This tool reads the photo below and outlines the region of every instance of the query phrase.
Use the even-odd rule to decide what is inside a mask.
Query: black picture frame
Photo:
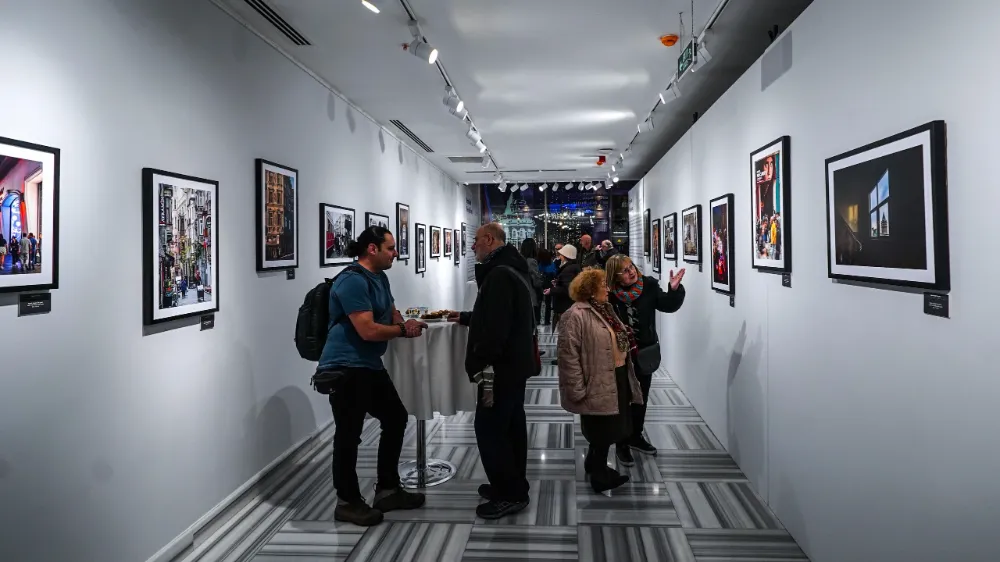
[[[294,269],[299,265],[299,255],[298,170],[259,157],[255,162],[256,192],[256,271],[261,272]],[[275,220],[282,224],[281,233],[276,233],[272,231]],[[277,186],[273,181],[279,177],[287,178],[283,186]]]
[[[443,242],[442,237],[441,227],[432,225],[430,228],[430,239],[428,240],[429,252],[430,258],[440,258],[442,251]],[[437,250],[435,253],[435,239],[437,242]]]
[[[734,194],[727,194],[710,200],[709,205],[709,221],[710,261],[709,265],[711,286],[714,291],[728,295],[734,295],[736,286],[735,281],[736,272],[735,261],[735,237]],[[726,232],[719,232],[723,227]]]
[[[661,273],[661,262],[662,258],[661,251],[661,222],[659,218],[652,220],[651,227],[651,243],[652,269],[654,273]]]
[[[682,210],[680,220],[681,220],[680,227],[682,233],[681,240],[681,249],[683,262],[700,264],[701,260],[702,238],[701,234],[702,218],[702,206],[698,204]],[[694,252],[689,252],[689,247],[688,242],[689,234],[695,246]],[[688,218],[693,218],[693,225],[689,225]]]
[[[947,184],[947,138],[945,121],[936,120],[826,159],[828,277],[832,279],[940,291],[950,291],[950,259]],[[867,200],[851,205],[865,191]],[[856,207],[863,203],[868,211]]]
[[[467,224],[463,222],[461,225],[461,256],[466,256],[467,236]]]
[[[21,235],[26,229],[29,234],[36,234],[35,258],[35,269],[29,269],[27,273],[13,273],[14,262],[11,254],[4,255],[0,269],[0,293],[55,290],[59,288],[59,266],[61,150],[57,148],[0,136],[0,181],[6,180],[9,174],[16,173],[21,179],[15,183],[21,186],[20,192],[10,186],[0,191],[0,205],[15,197],[19,199],[18,206],[23,202],[30,215],[30,204],[25,193],[30,183],[33,192],[36,224],[26,226],[20,223]],[[15,227],[13,221],[0,221],[4,243],[10,244]],[[11,260],[11,273],[7,273],[7,260]]]
[[[453,230],[454,245],[454,249],[453,253],[454,257],[454,263],[456,266],[460,265],[462,252],[458,249],[461,247],[462,243],[460,239],[460,233],[458,229]]]
[[[643,219],[643,250],[644,256],[649,257],[650,255],[651,218],[651,210],[647,208],[644,212]]]
[[[389,230],[391,222],[388,216],[372,212],[365,212],[365,228],[369,228],[373,226],[380,226]]]
[[[399,260],[408,260],[410,257],[410,241],[409,234],[410,212],[409,205],[403,203],[397,202],[396,207],[396,242]]]
[[[674,212],[663,217],[663,257],[665,260],[677,262],[678,252],[677,225],[678,213]],[[668,231],[670,234],[672,243],[668,246]],[[670,227],[668,230],[668,224]]]
[[[327,203],[319,203],[319,221],[318,226],[320,267],[337,267],[351,264],[355,260],[346,255],[347,244],[355,239],[356,225],[356,214],[355,209]],[[337,226],[343,216],[345,225]],[[340,229],[346,232],[337,234]]]
[[[148,326],[216,313],[220,310],[219,223],[219,181],[211,180],[145,167],[142,171],[143,231],[143,276],[144,324]],[[193,250],[187,255],[194,255],[187,264],[178,264],[178,258],[170,254],[175,246],[179,255],[188,244],[202,247],[200,252]],[[191,283],[203,280],[191,290],[176,286],[177,275]],[[185,221],[174,215],[174,209],[185,209]],[[170,268],[166,273],[173,284],[166,282],[163,267]],[[196,243],[188,239],[194,236],[199,237]],[[180,233],[174,228],[180,228],[187,232]],[[176,197],[179,204],[173,205]]]
[[[415,241],[415,246],[414,248],[416,257],[415,262],[415,272],[419,274],[426,272],[427,248],[427,229],[426,225],[419,223],[414,223]]]
[[[452,229],[444,228],[442,236],[443,250],[443,256],[446,258],[452,257],[453,251],[453,242]]]
[[[751,262],[753,269],[763,272],[774,273],[792,273],[792,199],[791,144],[790,136],[786,135],[778,138],[752,152],[750,156],[750,229],[749,234],[751,246]],[[760,228],[763,213],[767,206],[765,197],[770,197],[770,220],[774,231],[773,242],[761,236],[768,236],[772,233],[761,233]],[[776,157],[778,161],[776,165],[772,162]]]

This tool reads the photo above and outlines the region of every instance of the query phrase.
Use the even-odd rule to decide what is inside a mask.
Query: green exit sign
[[[697,48],[696,44],[693,39],[683,50],[678,59],[677,68],[677,72],[678,78],[691,67]]]

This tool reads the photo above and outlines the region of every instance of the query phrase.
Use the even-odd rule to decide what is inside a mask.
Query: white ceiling
[[[360,0],[266,0],[268,5],[311,42],[312,46],[296,46],[251,8],[245,0],[215,0],[228,6],[249,24],[458,181],[475,182],[493,180],[478,164],[453,164],[447,157],[479,155],[465,137],[469,125],[450,115],[442,102],[446,82],[437,67],[404,52],[401,45],[409,41],[407,5],[418,19],[423,34],[440,52],[439,62],[464,102],[499,168],[511,180],[542,181],[603,178],[611,163],[636,135],[636,125],[646,117],[674,73],[680,48],[691,32],[691,0],[503,0],[370,0],[382,10],[378,15],[363,7]],[[704,111],[767,47],[766,29],[776,22],[786,26],[812,0],[740,0],[729,4],[713,28],[713,62],[706,70],[682,79],[682,98],[657,110],[673,118],[658,120],[655,132],[642,136],[620,177],[637,181],[689,127],[691,111]],[[694,0],[695,32],[702,30],[720,0]],[[682,42],[669,49],[657,39],[665,33],[681,33],[677,15],[683,11],[686,31]],[[435,151],[427,154],[388,122],[399,120]],[[614,149],[607,165],[598,168],[596,158],[600,148]]]

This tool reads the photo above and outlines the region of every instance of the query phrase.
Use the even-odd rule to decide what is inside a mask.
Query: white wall
[[[795,60],[790,71],[762,93],[759,61],[714,105],[646,177],[644,197],[657,217],[732,191],[736,204],[736,308],[710,289],[709,273],[687,267],[687,302],[680,313],[661,317],[667,368],[799,542],[816,562],[907,560],[911,562],[996,560],[1000,549],[1000,483],[1000,450],[998,446],[1000,372],[993,355],[1000,341],[996,280],[1000,275],[995,228],[1000,192],[996,186],[1000,76],[989,64],[1000,51],[993,37],[1000,4],[967,0],[952,2],[873,2],[866,0],[818,0],[791,26]],[[921,295],[835,283],[826,277],[824,159],[935,119],[947,120],[952,289],[950,321],[923,315]],[[791,135],[794,261],[793,288],[782,288],[780,277],[752,271],[749,260],[750,152],[781,135]]]
[[[334,269],[319,269],[318,203],[323,201],[355,208],[359,224],[369,210],[395,217],[395,202],[410,203],[412,221],[457,228],[464,219],[462,188],[379,129],[206,0],[1,0],[0,49],[8,66],[0,93],[0,135],[62,148],[60,280],[50,316],[18,319],[13,297],[0,301],[4,356],[0,372],[0,560],[136,562],[147,558],[277,456],[330,419],[329,405],[306,387],[313,365],[298,358],[292,342],[295,313],[306,291]],[[220,311],[215,330],[202,333],[195,324],[145,336],[142,322],[141,167],[148,166],[220,181]],[[253,161],[259,156],[300,169],[300,269],[294,282],[279,274],[255,274]],[[426,278],[415,276],[413,263],[396,265],[389,273],[398,305],[447,307],[460,305],[464,272],[444,258],[429,261]]]

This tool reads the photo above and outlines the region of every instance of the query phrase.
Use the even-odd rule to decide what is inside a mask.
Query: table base
[[[412,489],[430,487],[444,483],[453,478],[457,472],[455,466],[449,462],[437,459],[427,459],[424,470],[419,469],[419,461],[407,461],[399,464],[399,473],[402,485],[406,488]]]

